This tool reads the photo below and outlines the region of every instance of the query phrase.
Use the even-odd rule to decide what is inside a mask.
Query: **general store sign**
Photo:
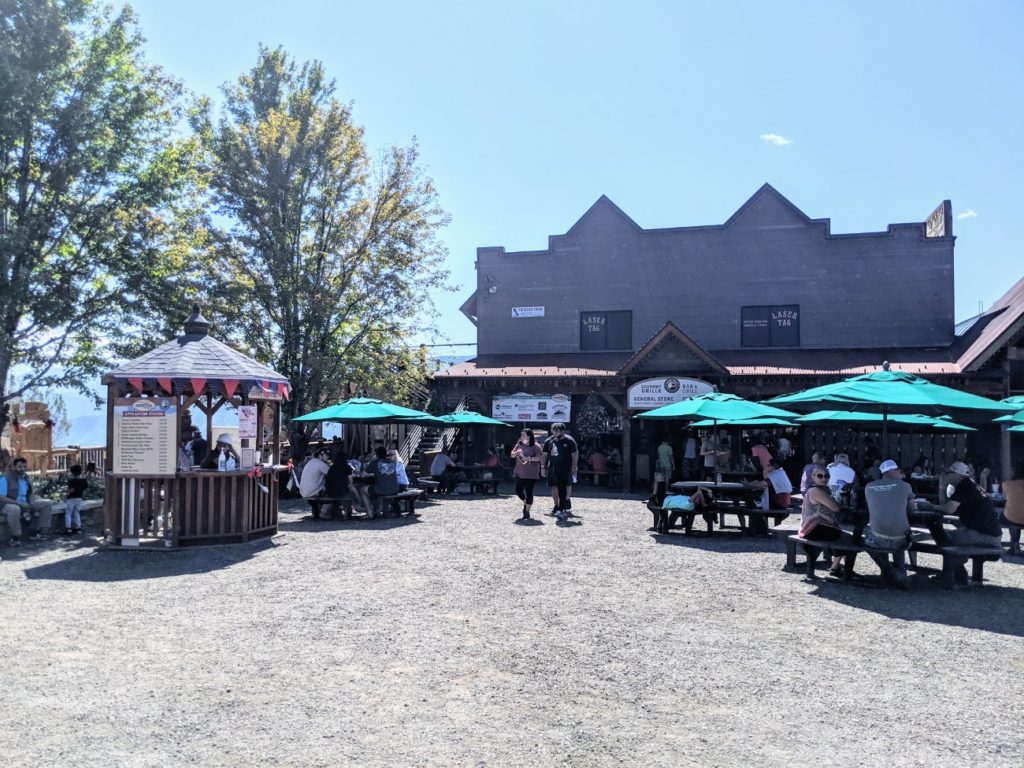
[[[630,386],[627,391],[627,407],[631,409],[645,410],[659,407],[681,401],[713,391],[712,385],[700,380],[685,378],[665,377],[644,380]]]
[[[562,394],[544,395],[517,394],[506,396],[495,396],[492,400],[492,417],[507,422],[568,422],[571,418],[571,399],[569,395]]]

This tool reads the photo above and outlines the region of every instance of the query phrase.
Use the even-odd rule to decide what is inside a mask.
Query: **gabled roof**
[[[602,352],[598,353],[576,353],[569,355],[558,353],[507,355],[481,355],[474,359],[437,371],[434,375],[435,379],[492,378],[560,378],[593,377],[614,378],[627,353]]]
[[[768,183],[764,183],[723,225],[729,227],[744,219],[756,206],[765,207],[774,213],[776,212],[785,218],[794,219],[801,223],[810,223],[814,221],[784,196]]]
[[[974,341],[963,353],[957,362],[960,368],[965,371],[976,371],[1017,334],[1024,329],[1024,277],[1022,277],[984,314],[994,316]]]
[[[636,232],[643,231],[641,227],[619,207],[606,196],[602,194],[598,199],[573,225],[566,234],[571,235],[578,234],[587,228],[588,224],[597,222],[602,219],[615,221]]]
[[[650,338],[617,372],[621,375],[627,375],[636,370],[649,355],[667,340],[673,339],[687,348],[690,352],[707,365],[712,372],[724,374],[729,370],[717,359],[669,320],[665,325]]]

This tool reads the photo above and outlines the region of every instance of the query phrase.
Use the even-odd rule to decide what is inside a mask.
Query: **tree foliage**
[[[142,58],[140,38],[130,9],[115,12],[84,0],[0,0],[0,404],[31,390],[67,385],[88,393],[88,383],[123,336],[120,330],[153,300],[142,295],[139,287],[157,272],[174,273],[157,300],[171,296],[181,275],[170,262],[185,249],[177,218],[200,179],[195,173],[197,142],[173,139],[179,87]],[[8,374],[15,368],[29,372],[9,387]]]
[[[341,104],[319,61],[298,65],[281,50],[261,48],[255,68],[224,89],[223,107],[216,117],[207,103],[193,124],[209,153],[209,174],[219,214],[228,223],[218,246],[228,331],[293,383],[292,416],[345,396],[346,382],[400,396],[426,363],[406,343],[418,320],[433,311],[428,292],[445,284],[444,249],[436,234],[446,222],[433,185],[419,167],[417,146],[390,147],[374,160],[365,146],[362,128],[352,122],[351,105]]]

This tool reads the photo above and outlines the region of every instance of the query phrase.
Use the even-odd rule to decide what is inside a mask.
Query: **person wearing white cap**
[[[865,494],[869,515],[869,521],[864,534],[865,542],[872,548],[890,552],[893,560],[890,566],[888,554],[868,553],[881,569],[884,581],[891,586],[906,589],[907,575],[905,565],[905,552],[911,540],[908,513],[916,511],[916,504],[911,486],[902,479],[902,474],[897,463],[890,459],[881,463],[879,467],[882,477],[865,485]]]
[[[997,514],[990,499],[982,494],[971,478],[971,469],[962,462],[955,462],[947,468],[948,484],[946,489],[948,501],[936,508],[949,515],[956,515],[959,519],[959,528],[949,532],[945,531],[941,522],[930,524],[929,529],[938,545],[980,546],[1001,548],[1002,532]],[[967,585],[966,558],[957,564],[954,574],[957,583]]]
[[[219,469],[222,457],[226,462],[230,459],[233,464],[232,470],[240,464],[240,460],[239,456],[232,445],[232,439],[230,433],[222,433],[217,437],[215,449],[208,452],[201,465],[202,469]]]

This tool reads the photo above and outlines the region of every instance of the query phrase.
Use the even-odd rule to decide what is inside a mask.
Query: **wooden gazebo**
[[[107,413],[105,523],[109,542],[114,546],[135,547],[147,544],[169,547],[185,545],[240,542],[277,533],[280,444],[280,404],[289,394],[289,383],[283,376],[209,336],[209,324],[195,304],[181,335],[102,377],[108,390]],[[198,425],[212,451],[214,446],[213,415],[228,402],[239,409],[239,467],[230,471],[205,470],[191,464],[180,448],[189,436],[192,405],[205,415],[205,424]]]

